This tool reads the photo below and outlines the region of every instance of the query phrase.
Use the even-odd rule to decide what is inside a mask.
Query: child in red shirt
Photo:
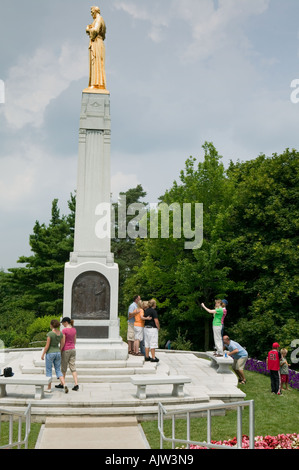
[[[280,383],[280,363],[281,355],[278,349],[280,347],[278,343],[273,343],[272,348],[272,350],[268,352],[268,353],[266,361],[267,364],[267,368],[270,372],[271,386],[271,392],[279,395],[281,394]]]

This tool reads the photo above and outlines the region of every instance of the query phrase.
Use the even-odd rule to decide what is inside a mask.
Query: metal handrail
[[[217,404],[201,405],[197,407],[188,408],[184,410],[167,411],[163,405],[159,402],[158,407],[158,428],[160,435],[160,449],[163,449],[163,441],[172,442],[172,449],[174,449],[176,443],[185,444],[189,450],[191,444],[209,448],[242,449],[242,412],[244,407],[249,407],[249,449],[254,449],[254,435],[255,431],[254,426],[255,417],[254,410],[254,400],[248,400],[250,401],[245,401]],[[211,441],[211,430],[212,432],[211,421],[212,411],[219,409],[230,409],[233,408],[237,408],[237,444],[235,448],[224,444],[213,444]],[[207,441],[205,442],[194,441],[190,440],[190,414],[198,411],[207,412]],[[187,428],[186,431],[186,439],[178,439],[175,435],[175,420],[177,415],[186,415]],[[165,436],[164,431],[164,417],[168,416],[172,418],[172,437],[170,438]]]
[[[0,446],[0,449],[10,449],[14,447],[20,449],[22,445],[25,445],[25,449],[28,449],[28,441],[31,428],[31,402],[23,413],[22,412],[12,411],[0,408],[0,436],[1,434],[1,421],[2,415],[9,415],[9,440],[8,444]],[[14,417],[18,417],[18,440],[13,443],[13,431]],[[23,418],[25,418],[25,435],[23,440],[22,438],[22,426]]]

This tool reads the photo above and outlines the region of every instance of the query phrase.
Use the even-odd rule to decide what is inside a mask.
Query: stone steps
[[[96,378],[99,376],[105,376],[109,375],[112,376],[116,375],[119,376],[141,374],[155,374],[157,366],[152,366],[154,367],[134,368],[134,367],[108,369],[104,368],[104,369],[97,368],[93,369],[89,368],[76,368],[77,373],[79,377],[89,376],[89,377],[93,376]],[[36,368],[30,367],[23,367],[21,370],[22,374],[34,374],[45,375],[45,368],[40,367]],[[73,376],[68,370],[66,376]]]
[[[137,403],[133,399],[131,403],[112,403],[114,404],[95,403],[91,406],[82,406],[82,403],[72,403],[72,407],[61,403],[50,402],[43,400],[42,404],[32,403],[32,414],[35,422],[44,422],[44,417],[59,417],[63,419],[66,417],[76,417],[77,420],[93,417],[101,418],[106,417],[117,417],[136,416],[143,420],[147,419],[157,418],[158,408],[158,403],[162,399],[150,399],[145,402],[144,400]],[[224,404],[222,400],[211,400],[206,396],[197,397],[196,401],[189,397],[182,398],[179,403],[173,397],[165,396],[163,400],[163,406],[169,411],[173,411],[180,412],[188,409],[197,416],[205,414],[205,412],[200,410],[208,404]],[[25,406],[15,405],[11,400],[7,399],[4,406],[7,411],[24,412]],[[225,411],[220,409],[213,412],[213,414],[223,415]]]
[[[132,375],[145,374],[156,374],[158,366],[159,368],[159,373],[169,375],[169,368],[165,364],[148,362],[145,361],[143,356],[128,356],[128,360],[102,361],[76,361],[76,367],[79,383],[130,383],[130,378]],[[45,361],[41,360],[40,353],[34,355],[33,360],[29,361],[22,361],[19,366],[22,374],[30,374],[45,375]],[[72,379],[72,374],[68,369],[66,376],[66,380]],[[53,381],[55,381],[55,377],[54,366],[53,369]]]

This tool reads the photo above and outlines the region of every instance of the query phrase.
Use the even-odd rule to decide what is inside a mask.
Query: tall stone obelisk
[[[79,136],[78,167],[74,245],[74,250],[70,255],[70,261],[65,264],[63,315],[74,319],[77,332],[76,352],[78,360],[103,360],[126,359],[128,351],[127,344],[123,342],[119,334],[118,303],[118,267],[111,252],[110,233],[110,156],[111,121],[110,114],[110,94],[106,87],[105,60],[105,48],[104,43],[106,27],[98,7],[91,7],[91,13],[94,20],[92,24],[87,26],[86,32],[90,36],[89,51],[89,87],[83,90],[82,95]],[[106,230],[99,230],[98,226],[104,216],[106,223]]]

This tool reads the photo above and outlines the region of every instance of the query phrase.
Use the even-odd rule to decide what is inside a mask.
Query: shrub
[[[186,339],[188,332],[187,330],[183,336],[181,333],[180,327],[178,330],[177,338],[173,341],[171,343],[171,349],[177,350],[192,351],[192,349],[193,345],[192,345],[191,341]]]
[[[37,334],[42,333],[46,334],[50,329],[50,324],[51,320],[56,319],[60,322],[60,317],[50,316],[46,316],[42,317],[39,317],[34,320],[27,328],[27,335],[29,339],[29,343],[33,341]]]
[[[126,342],[127,342],[127,317],[126,317],[122,315],[120,317],[119,315],[120,325],[120,335],[123,341]]]

